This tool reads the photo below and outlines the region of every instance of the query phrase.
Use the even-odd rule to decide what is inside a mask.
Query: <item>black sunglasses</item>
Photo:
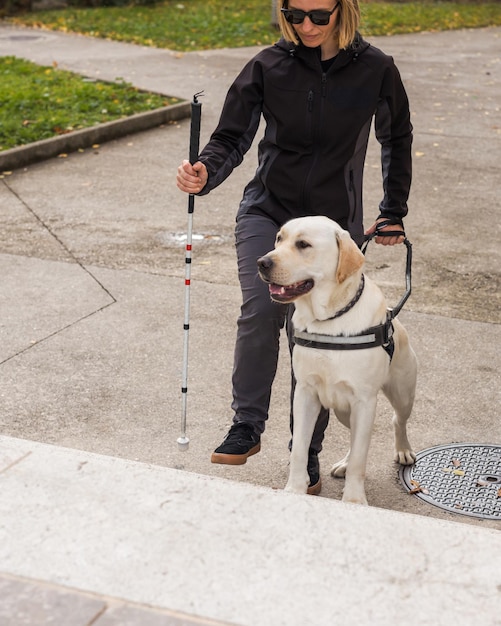
[[[329,25],[330,17],[332,15],[339,5],[339,1],[331,11],[318,9],[307,12],[297,9],[288,9],[282,8],[281,11],[286,21],[292,24],[301,24],[307,16],[313,24],[320,26]]]

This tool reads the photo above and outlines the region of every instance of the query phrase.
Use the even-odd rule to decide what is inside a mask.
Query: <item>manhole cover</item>
[[[411,466],[403,466],[400,470],[400,478],[405,487],[417,497],[433,505],[453,513],[488,519],[501,520],[501,445],[453,444],[432,448],[419,452],[415,464]]]

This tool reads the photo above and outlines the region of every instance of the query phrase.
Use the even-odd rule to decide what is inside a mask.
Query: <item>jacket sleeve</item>
[[[392,60],[390,65],[386,70],[375,118],[375,126],[376,136],[381,145],[381,151],[384,197],[380,204],[380,217],[389,218],[398,223],[406,216],[408,211],[407,202],[410,190],[412,173],[412,159],[411,155],[412,137],[412,125],[410,119],[409,102],[399,72]]]
[[[242,161],[253,141],[259,125],[262,111],[263,93],[262,68],[260,63],[254,58],[245,66],[228,91],[218,124],[209,141],[198,157],[206,166],[208,173],[208,180],[203,190],[197,195],[205,195],[223,182]]]

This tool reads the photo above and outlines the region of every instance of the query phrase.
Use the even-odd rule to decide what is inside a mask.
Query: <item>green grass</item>
[[[156,109],[179,101],[174,98],[167,98],[160,95],[143,92],[121,80],[116,83],[89,80],[79,75],[53,67],[44,67],[10,56],[0,58],[0,83],[2,87],[0,93],[0,150],[4,150],[100,123],[123,118],[135,113]]]
[[[428,1],[393,4],[386,2],[362,5],[362,32],[366,35],[389,35],[411,33],[427,31],[440,31],[501,25],[501,3],[497,2],[489,2],[481,3]]]
[[[180,51],[268,44],[276,40],[278,34],[271,25],[271,0],[248,0],[240,3],[233,0],[166,0],[155,5],[94,8],[68,8],[60,10],[42,11],[11,18],[10,22],[107,38]],[[500,2],[442,2],[434,0],[401,3],[377,2],[366,2],[362,1],[362,34],[369,36],[494,25],[501,25],[501,6]]]

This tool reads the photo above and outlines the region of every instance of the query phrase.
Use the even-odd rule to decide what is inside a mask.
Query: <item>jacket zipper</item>
[[[325,98],[326,96],[326,87],[327,77],[325,72],[323,72],[322,75],[322,91],[321,89],[322,97]]]
[[[311,177],[311,174],[316,165],[318,154],[315,148],[315,144],[317,136],[317,129],[320,128],[320,121],[316,127],[312,118],[312,130],[313,152],[313,157],[310,168],[304,182],[302,195],[303,201],[303,206],[308,212],[310,209],[309,197],[307,197],[307,190],[309,186],[309,181]],[[326,89],[327,77],[325,72],[322,72],[321,83],[321,97],[322,99],[326,97]],[[308,112],[313,113],[313,107],[314,93],[311,88],[308,93]],[[319,120],[322,121],[324,106],[321,99],[320,106],[320,111]]]

